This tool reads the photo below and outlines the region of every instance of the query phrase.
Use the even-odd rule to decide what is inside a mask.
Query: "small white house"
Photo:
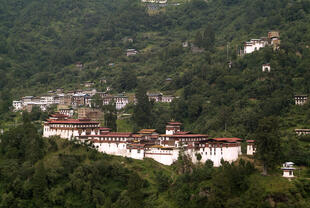
[[[303,105],[307,103],[308,95],[295,95],[294,97],[295,101],[295,105]]]
[[[252,155],[256,152],[255,141],[253,140],[248,140],[246,141],[247,143],[247,155]]]
[[[14,111],[18,111],[23,109],[23,102],[21,101],[13,101],[13,105]]]
[[[296,168],[293,167],[294,163],[292,162],[285,162],[282,167],[281,169],[283,170],[283,177],[289,178],[293,178],[294,177],[294,173],[293,173]]]
[[[271,70],[270,64],[266,63],[268,64],[263,64],[262,67],[262,72],[270,72]]]

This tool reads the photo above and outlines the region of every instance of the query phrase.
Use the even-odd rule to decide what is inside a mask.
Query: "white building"
[[[261,48],[266,47],[264,46],[268,45],[268,41],[264,38],[260,38],[262,39],[251,39],[248,43],[247,41],[244,45],[244,54],[249,54],[259,50]]]
[[[88,119],[67,119],[66,116],[59,114],[55,115],[54,115],[44,123],[43,132],[43,137],[58,136],[59,136],[64,139],[72,139],[75,137],[77,137],[89,135],[98,135],[99,133],[99,122],[91,121]]]
[[[123,109],[129,102],[129,100],[127,96],[120,94],[121,95],[114,96],[114,100],[116,107],[117,110]]]
[[[176,98],[174,96],[168,95],[163,95],[162,98],[162,102],[165,103],[170,103]]]
[[[61,108],[63,109],[59,109],[59,113],[65,115],[69,117],[72,117],[74,114],[74,110],[71,108]]]
[[[263,64],[262,67],[262,72],[270,72],[271,70],[270,64]]]
[[[295,133],[299,136],[308,135],[310,135],[310,129],[295,129]]]
[[[254,155],[255,151],[256,153],[255,141],[253,140],[249,140],[245,141],[247,142],[247,155]]]
[[[294,170],[297,169],[293,167],[294,165],[294,163],[292,162],[286,162],[286,164],[285,162],[281,168],[283,171],[283,177],[289,178],[293,178],[294,176]]]
[[[135,134],[128,132],[111,132],[106,128],[100,128],[98,122],[93,122],[89,120],[83,120],[69,119],[64,115],[58,114],[52,116],[48,121],[44,123],[43,136],[47,137],[59,135],[62,138],[70,139],[75,138],[81,141],[87,141],[93,144],[93,147],[99,151],[108,154],[115,155],[137,159],[151,158],[160,163],[166,165],[170,165],[177,160],[181,150],[186,154],[191,157],[194,163],[212,160],[216,167],[221,166],[221,160],[232,162],[237,160],[241,150],[240,139],[236,138],[219,138],[209,139],[208,135],[200,134],[192,134],[189,132],[184,132],[180,131],[181,122],[169,122],[166,127],[166,134],[160,135],[153,129],[144,129]],[[202,159],[198,161],[197,156],[199,153]]]
[[[13,101],[13,105],[14,111],[18,111],[23,109],[23,102],[21,101]]]
[[[127,49],[126,53],[127,57],[129,56],[133,56],[138,54],[138,51],[135,49]]]
[[[308,95],[295,95],[294,97],[295,101],[295,105],[303,105],[307,103]]]
[[[40,98],[40,102],[43,104],[50,105],[55,104],[59,104],[59,96],[49,95],[44,95],[46,96],[41,96]]]

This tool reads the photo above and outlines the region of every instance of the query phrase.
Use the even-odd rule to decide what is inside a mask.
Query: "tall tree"
[[[256,158],[262,161],[263,165],[263,174],[267,176],[267,170],[273,168],[280,162],[281,154],[280,134],[279,132],[278,119],[273,117],[266,117],[268,118],[260,119],[258,127],[255,133],[256,155],[255,153]]]
[[[152,105],[147,96],[145,87],[140,84],[139,83],[136,94],[137,103],[134,109],[133,116],[133,120],[136,126],[136,128],[149,128],[151,125],[152,121],[151,117]]]
[[[103,106],[104,116],[104,123],[106,127],[111,128],[112,131],[116,131],[117,129],[117,125],[116,120],[117,122],[117,113],[115,103],[111,103],[108,105]]]

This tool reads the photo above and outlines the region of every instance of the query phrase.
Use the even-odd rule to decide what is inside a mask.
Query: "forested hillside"
[[[308,68],[309,62],[309,16],[310,6],[309,1],[255,1],[205,1],[195,0],[176,6],[169,6],[156,15],[149,15],[144,5],[137,1],[80,1],[68,0],[46,1],[31,0],[25,1],[9,1],[1,0],[0,11],[1,18],[0,25],[0,60],[1,113],[6,112],[11,104],[11,100],[27,94],[38,94],[57,87],[64,87],[68,89],[78,88],[80,83],[89,80],[97,81],[105,77],[115,92],[130,92],[135,90],[136,76],[147,90],[156,90],[181,96],[179,100],[169,110],[170,117],[183,121],[188,129],[206,132],[221,132],[225,130],[245,137],[256,128],[253,118],[269,115],[283,116],[291,108],[293,93],[309,93],[310,86],[309,81],[310,73]],[[280,31],[281,49],[275,52],[268,48],[244,57],[237,57],[237,51],[245,41],[267,35],[270,30]],[[204,52],[194,53],[188,48],[181,48],[184,40],[204,48]],[[140,53],[135,57],[125,57],[125,51],[129,48],[136,48]],[[260,73],[262,63],[271,63],[272,73]],[[81,71],[74,66],[78,62],[85,63],[85,68]],[[232,68],[228,69],[227,60],[232,60]],[[167,77],[172,78],[172,82],[165,82]],[[108,63],[116,63],[112,68]],[[125,41],[132,37],[133,42]],[[306,125],[302,122],[294,125]]]
[[[307,170],[310,164],[309,137],[298,138],[293,130],[297,128],[310,128],[310,104],[299,106],[294,105],[294,94],[310,94],[310,0],[278,0],[201,0],[181,1],[180,5],[170,4],[154,13],[150,12],[144,4],[137,0],[0,0],[0,128],[6,130],[0,141],[0,206],[6,207],[199,207],[309,207],[309,179],[299,179],[289,182],[279,177],[279,172],[275,171],[268,177],[260,176],[261,164],[248,163],[242,160],[230,165],[225,163],[222,167],[215,169],[209,164],[192,165],[183,157],[171,168],[161,166],[153,161],[137,161],[100,154],[89,148],[55,139],[43,140],[35,127],[26,120],[22,125],[20,115],[10,112],[12,101],[26,95],[39,95],[60,87],[66,90],[78,89],[86,81],[94,82],[98,91],[104,91],[108,85],[114,93],[128,92],[142,97],[148,103],[144,111],[139,111],[138,107],[130,106],[123,111],[128,114],[133,114],[132,118],[117,121],[125,123],[131,131],[141,128],[155,128],[162,134],[166,122],[172,119],[183,122],[185,130],[221,137],[238,137],[244,139],[257,139],[259,124],[267,117],[276,122],[269,127],[279,130],[281,157],[277,162],[293,161],[299,166]],[[253,53],[242,56],[237,55],[246,40],[267,36],[269,31],[279,31],[281,42],[279,50],[274,50],[269,46]],[[161,92],[179,97],[170,104],[149,103],[144,96],[146,91]],[[47,117],[47,113],[34,112],[31,119],[39,121]],[[135,56],[126,57],[126,49],[135,48],[140,52]],[[261,71],[264,63],[270,63],[271,73]],[[84,63],[84,68],[75,67],[78,62]],[[108,82],[104,86],[99,83],[102,78]],[[301,176],[309,178],[309,172],[305,171]],[[188,47],[181,46],[187,42]]]

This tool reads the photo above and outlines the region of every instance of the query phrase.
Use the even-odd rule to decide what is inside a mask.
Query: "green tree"
[[[112,131],[116,131],[117,129],[117,122],[116,124],[117,118],[117,114],[116,107],[115,103],[110,103],[110,104],[103,106],[104,116],[104,123],[106,127],[111,128]]]
[[[45,199],[44,200],[45,195],[45,191],[47,187],[47,183],[46,172],[44,165],[42,161],[41,161],[36,165],[35,170],[35,172],[33,176],[32,183],[33,195],[38,202],[39,204],[43,202]]]
[[[259,122],[258,127],[255,133],[255,138],[256,152],[255,157],[263,162],[263,174],[266,175],[268,170],[273,168],[278,164],[279,164],[281,157],[281,145],[279,129],[278,123],[278,119],[273,117],[266,117],[268,118],[261,119]]]
[[[132,117],[135,124],[136,128],[148,128],[151,126],[152,122],[151,114],[152,110],[152,105],[147,96],[145,87],[140,83],[137,89],[136,95],[137,103],[134,108],[133,117]]]

